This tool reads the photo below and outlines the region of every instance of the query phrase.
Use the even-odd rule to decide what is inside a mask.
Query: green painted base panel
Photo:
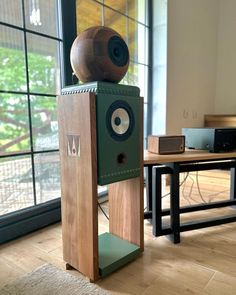
[[[98,239],[99,247],[99,273],[101,277],[103,277],[118,269],[119,268],[138,257],[141,252],[140,247],[120,238],[113,235],[109,233],[106,233],[99,235]]]

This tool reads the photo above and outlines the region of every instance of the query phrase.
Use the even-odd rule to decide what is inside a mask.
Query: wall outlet
[[[188,110],[184,109],[183,112],[183,117],[184,119],[188,119],[189,115],[189,114]]]
[[[192,113],[192,119],[195,119],[193,120],[197,119],[198,115],[197,111],[195,110],[193,110]]]

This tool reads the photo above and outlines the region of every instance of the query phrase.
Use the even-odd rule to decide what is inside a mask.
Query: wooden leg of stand
[[[111,233],[134,244],[139,246],[143,251],[144,243],[143,227],[144,225],[144,216],[143,193],[143,176],[131,179],[115,183],[109,185],[109,223],[110,233]]]

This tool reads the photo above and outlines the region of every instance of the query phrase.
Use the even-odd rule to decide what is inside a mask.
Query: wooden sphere
[[[128,69],[129,63],[129,53],[127,45],[120,35],[112,29],[102,26],[96,26],[88,29],[79,34],[72,44],[70,56],[72,69],[81,82],[101,81],[105,81],[117,83],[124,77]]]

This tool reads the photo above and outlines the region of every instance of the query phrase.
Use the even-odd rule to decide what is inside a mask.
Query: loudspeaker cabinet
[[[108,274],[138,256],[143,250],[143,217],[144,213],[143,202],[143,100],[139,95],[139,88],[135,87],[103,82],[95,82],[79,86],[68,87],[62,90],[62,94],[58,98],[58,114],[62,193],[62,221],[63,253],[64,259],[68,265],[78,270],[93,281]],[[98,236],[98,201],[97,184],[103,185],[108,183],[109,199],[109,232]]]

